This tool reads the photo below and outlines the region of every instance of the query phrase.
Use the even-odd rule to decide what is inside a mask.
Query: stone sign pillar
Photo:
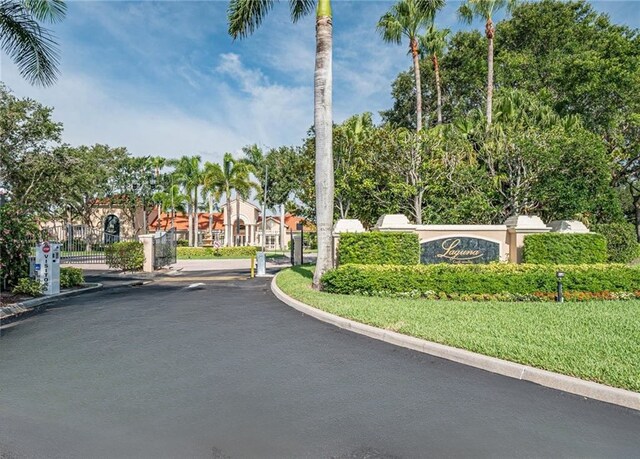
[[[339,219],[334,226],[333,231],[332,258],[332,266],[335,268],[337,265],[337,250],[341,233],[357,233],[366,232],[362,224],[359,220],[355,219]]]
[[[144,259],[143,270],[145,272],[154,272],[155,258],[154,260],[155,255],[154,244],[155,244],[154,235],[150,234],[148,235],[139,235],[138,238],[143,244]]]
[[[536,234],[550,232],[551,228],[545,225],[543,221],[538,216],[529,216],[517,215],[508,218],[504,223],[507,228],[510,251],[509,261],[515,263],[522,263],[523,257],[524,238],[530,234]]]

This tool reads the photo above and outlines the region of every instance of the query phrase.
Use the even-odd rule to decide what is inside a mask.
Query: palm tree
[[[213,240],[213,200],[220,200],[221,195],[224,182],[224,175],[220,164],[216,163],[206,162],[204,166],[203,179],[203,192],[207,194],[209,209],[209,238]]]
[[[232,228],[231,211],[231,198],[232,192],[235,192],[237,203],[239,206],[239,198],[248,199],[249,191],[257,185],[250,180],[250,168],[248,164],[242,161],[234,159],[230,153],[225,153],[223,160],[221,169],[222,175],[218,186],[221,192],[225,194],[227,208],[226,212],[227,218],[228,238],[225,233],[225,245],[230,247],[233,232]]]
[[[422,97],[421,90],[418,37],[420,30],[432,22],[436,12],[444,6],[444,0],[401,0],[379,19],[377,27],[385,42],[400,44],[403,36],[409,38],[409,51],[412,56],[415,80],[416,96],[416,128],[419,132],[422,128]]]
[[[467,23],[471,23],[474,18],[485,20],[485,33],[488,40],[488,50],[487,99],[486,114],[487,122],[487,126],[491,125],[492,119],[493,81],[494,71],[494,42],[495,30],[492,18],[494,14],[499,10],[506,7],[507,11],[511,12],[518,0],[467,0],[460,8],[458,12],[460,17]]]
[[[176,178],[185,189],[185,193],[188,197],[188,220],[189,242],[190,246],[198,246],[198,240],[197,236],[198,232],[198,194],[199,188],[203,181],[203,170],[200,168],[202,160],[198,154],[193,156],[183,156],[177,160],[171,160],[167,163],[175,167],[174,173]]]
[[[330,0],[317,0],[316,17],[316,56],[314,80],[314,122],[316,150],[315,182],[316,192],[316,219],[318,235],[318,254],[313,282],[314,288],[319,288],[321,276],[332,267],[332,236],[334,201],[334,184],[332,142],[332,16]],[[274,4],[274,0],[231,0],[228,12],[230,34],[233,38],[244,37],[250,34],[261,24],[262,20]],[[294,22],[310,12],[315,4],[314,0],[289,0],[291,15]]]
[[[430,57],[434,67],[437,97],[437,123],[442,124],[442,102],[439,61],[438,56],[442,56],[444,54],[447,44],[447,36],[450,32],[450,29],[437,29],[433,23],[432,23],[424,36],[420,37],[420,47],[421,51],[425,57]]]
[[[153,195],[153,200],[159,204],[158,218],[159,222],[161,210],[171,210],[171,228],[175,227],[174,221],[176,211],[185,212],[189,197],[182,193],[179,185],[175,184],[171,184],[165,191],[159,191]]]
[[[41,26],[39,22],[55,23],[61,21],[66,15],[66,4],[61,0],[1,0],[0,5],[0,47],[16,64],[21,75],[31,83],[46,86],[53,84],[58,74],[59,55],[57,49],[57,44],[49,30]]]

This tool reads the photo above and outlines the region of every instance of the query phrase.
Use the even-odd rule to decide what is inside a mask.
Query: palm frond
[[[57,49],[57,44],[49,31],[39,25],[27,9],[21,3],[5,0],[0,3],[0,47],[16,64],[21,75],[32,84],[38,84],[48,86],[54,83],[58,74],[59,55]]]
[[[228,33],[235,39],[239,37],[243,38],[253,33],[260,25],[265,16],[273,6],[275,0],[231,0],[227,11],[228,15],[229,26]]]
[[[458,15],[461,20],[466,23],[470,24],[473,20],[474,14],[472,9],[468,3],[463,3],[458,10]]]
[[[402,25],[396,16],[391,12],[386,12],[380,19],[377,25],[377,29],[381,34],[384,41],[397,44],[400,44],[402,39],[403,29]]]
[[[23,7],[39,21],[54,23],[61,21],[65,17],[67,8],[65,2],[62,0],[22,0]]]
[[[294,23],[304,16],[313,11],[315,4],[315,0],[290,0],[291,19]]]

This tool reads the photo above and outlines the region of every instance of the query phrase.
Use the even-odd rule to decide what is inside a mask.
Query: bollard
[[[251,258],[251,278],[254,278],[255,276],[255,255],[252,255]]]

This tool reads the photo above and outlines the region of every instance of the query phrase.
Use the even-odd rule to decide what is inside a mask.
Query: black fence
[[[69,225],[65,227],[53,227],[42,230],[37,240],[33,241],[34,249],[37,243],[45,241],[60,244],[61,263],[66,264],[101,264],[106,262],[105,249],[107,246],[116,242],[129,241],[136,241],[137,237],[126,238],[118,234],[112,234],[102,231],[88,228]]]

